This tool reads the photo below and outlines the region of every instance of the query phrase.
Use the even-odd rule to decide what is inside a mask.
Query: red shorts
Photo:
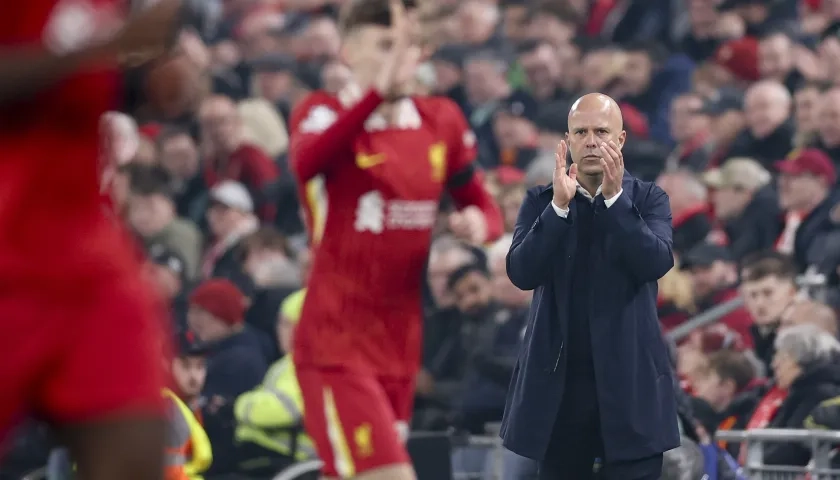
[[[138,275],[66,284],[64,289],[16,288],[6,289],[0,297],[1,326],[0,344],[3,360],[0,364],[0,433],[6,434],[20,417],[32,414],[58,424],[85,422],[125,412],[164,414],[161,389],[164,384],[163,354],[166,337],[162,312],[147,283]]]
[[[324,463],[323,474],[329,477],[350,478],[360,473],[388,465],[411,463],[404,445],[404,439],[398,429],[404,428],[406,433],[413,406],[414,390],[414,378],[367,376],[337,368],[316,368],[308,367],[298,367],[296,372],[304,402],[305,427],[315,444],[319,456]]]

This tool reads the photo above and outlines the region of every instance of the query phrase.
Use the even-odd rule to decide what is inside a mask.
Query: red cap
[[[737,77],[743,80],[752,81],[757,81],[760,77],[758,66],[758,42],[755,38],[749,37],[738,38],[722,44],[715,53],[714,58],[715,63],[724,68]]]
[[[825,179],[828,184],[833,185],[836,180],[836,170],[834,165],[828,155],[818,149],[813,148],[809,148],[794,153],[784,160],[776,162],[775,166],[779,172],[791,175],[799,175],[808,174]]]
[[[243,323],[248,303],[247,299],[233,283],[226,279],[210,279],[199,285],[190,296],[189,303],[205,311],[232,326]]]
[[[700,343],[702,352],[706,354],[712,353],[723,350],[743,351],[745,347],[742,339],[740,335],[723,324],[715,324],[701,331],[700,336]]]

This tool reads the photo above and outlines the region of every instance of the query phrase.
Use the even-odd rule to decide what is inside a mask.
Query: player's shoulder
[[[291,127],[302,132],[318,132],[322,131],[336,120],[342,108],[341,103],[335,95],[329,92],[322,90],[318,90],[310,93],[305,97],[293,108],[291,116]]]
[[[457,113],[463,115],[458,104],[448,97],[442,96],[417,96],[412,98],[417,108],[424,113],[429,112],[437,115]]]

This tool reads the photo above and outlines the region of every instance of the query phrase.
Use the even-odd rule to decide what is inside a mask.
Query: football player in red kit
[[[421,53],[410,37],[413,27],[407,23],[404,0],[353,0],[342,11],[343,59],[353,72],[354,82],[336,95],[315,91],[292,112],[291,165],[299,179],[315,254],[300,324],[295,336],[294,360],[304,399],[306,429],[315,441],[327,477],[399,480],[415,478],[403,443],[411,411],[421,346],[421,292],[423,274],[441,196],[446,190],[461,209],[449,221],[454,232],[475,244],[496,238],[503,232],[500,212],[481,182],[472,163],[476,153],[474,136],[458,107],[447,98],[408,96]]]
[[[79,477],[88,480],[149,480],[161,478],[165,427],[161,389],[164,373],[161,367],[162,321],[129,240],[102,209],[99,191],[100,118],[119,97],[118,61],[125,55],[144,56],[163,53],[178,27],[181,7],[180,0],[163,0],[127,19],[123,0],[30,0],[0,2],[0,222],[0,311],[3,315],[0,348],[4,357],[0,370],[0,431],[6,436],[22,416],[34,415],[52,422],[70,449]]]

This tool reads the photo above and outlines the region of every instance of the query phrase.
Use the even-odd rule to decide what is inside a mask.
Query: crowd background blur
[[[511,232],[526,188],[551,182],[555,147],[566,131],[569,103],[585,92],[601,91],[619,101],[628,133],[624,154],[628,171],[658,184],[670,195],[677,266],[660,281],[659,310],[664,333],[697,314],[741,296],[745,303],[713,324],[694,331],[674,347],[674,365],[680,375],[685,445],[667,461],[666,476],[681,478],[703,458],[698,453],[718,428],[840,428],[840,349],[837,313],[840,299],[840,0],[420,0],[415,16],[435,45],[434,52],[418,71],[416,93],[446,95],[459,103],[476,134],[485,181],[502,207],[507,231]],[[342,61],[337,15],[345,0],[203,0],[171,57],[127,72],[125,108],[102,119],[107,168],[105,192],[148,253],[150,276],[169,303],[179,350],[172,367],[176,393],[197,413],[213,445],[214,461],[204,478],[236,473],[255,477],[311,456],[311,445],[300,429],[300,396],[287,355],[303,296],[309,255],[300,208],[308,192],[297,192],[287,158],[289,115],[298,101],[316,88],[338,93],[351,77]],[[441,220],[429,257],[423,366],[417,377],[414,430],[483,434],[485,424],[500,421],[531,295],[512,286],[504,270],[510,235],[492,245],[465,245],[454,240]],[[35,422],[21,430],[0,473],[0,478],[19,478],[22,472],[44,463],[50,440],[48,429]],[[811,453],[792,444],[765,451],[766,464],[805,465]],[[454,460],[456,467],[481,461],[462,449]],[[742,455],[737,445],[722,445],[733,460]],[[166,76],[167,68],[191,72],[191,76]],[[440,219],[453,207],[443,198]]]

